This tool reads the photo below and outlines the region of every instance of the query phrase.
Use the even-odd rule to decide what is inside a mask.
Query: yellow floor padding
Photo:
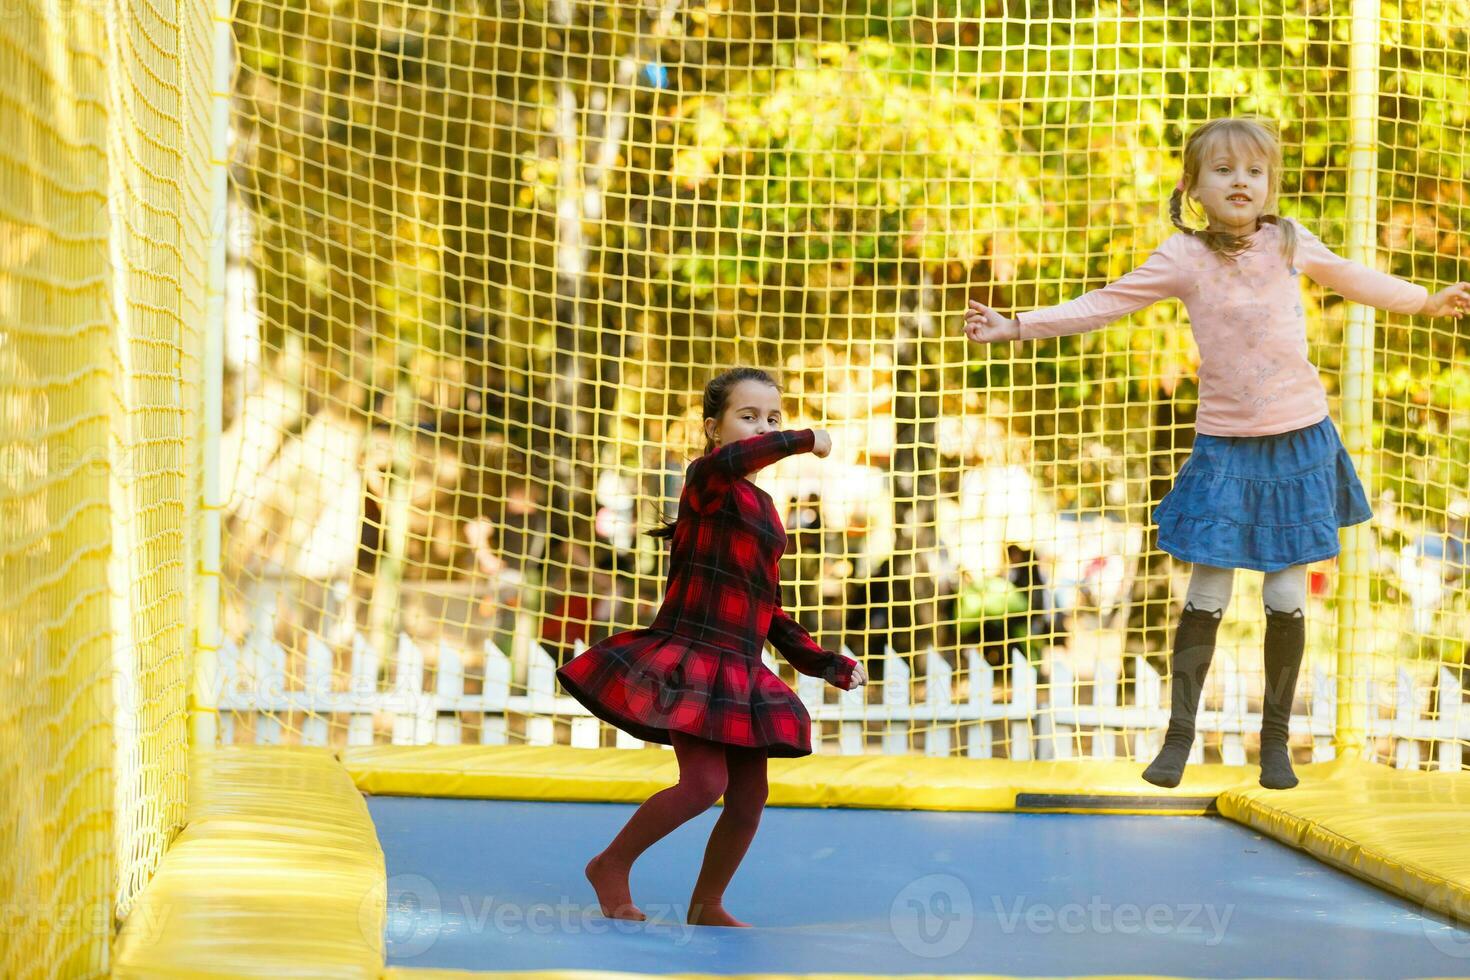
[[[386,879],[383,855],[364,800],[335,758],[326,749],[224,748],[196,756],[191,767],[191,797],[184,830],[174,842],[128,918],[116,942],[113,977],[379,977],[383,969]]]
[[[115,977],[377,977],[449,980],[486,974],[383,968],[386,879],[383,855],[361,793],[637,803],[676,779],[676,759],[668,751],[512,746],[346,748],[338,759],[324,749],[224,748],[195,759],[186,828],[172,845],[117,939]],[[1181,787],[1169,792],[1142,783],[1138,763],[1054,762],[821,755],[770,762],[772,805],[971,810],[1047,809],[1072,812],[1221,813],[1434,911],[1470,923],[1470,851],[1463,828],[1470,811],[1470,773],[1405,772],[1351,759],[1297,767],[1303,784],[1290,792],[1260,789],[1254,767],[1191,766]],[[537,980],[636,977],[640,974],[578,971],[535,971],[501,975]]]
[[[764,973],[754,974],[706,974],[700,973],[654,974],[576,970],[554,970],[550,971],[515,971],[494,973],[500,980],[655,980],[775,980],[796,980],[797,975]],[[384,974],[385,980],[481,980],[489,974],[480,972],[424,969],[389,968]],[[982,974],[951,974],[902,974],[903,980],[1015,980],[1008,975]],[[880,980],[893,976],[889,974],[805,973],[798,976],[803,980]],[[1088,980],[1172,980],[1164,976],[1124,974],[1088,974]],[[1033,977],[1028,980],[1048,980],[1043,977]]]
[[[1244,784],[1223,794],[1217,804],[1222,814],[1288,844],[1302,849],[1325,862],[1440,913],[1470,924],[1470,772],[1436,772],[1404,771],[1354,759],[1343,759],[1314,768],[1313,776],[1291,791],[1275,792]]]
[[[770,805],[984,811],[1044,809],[1054,812],[1201,814],[1227,789],[1256,780],[1256,768],[1218,765],[1192,765],[1179,788],[1167,791],[1143,782],[1139,763],[1082,761],[1023,762],[995,759],[816,755],[795,759],[772,759],[769,764]],[[371,746],[344,749],[342,759],[359,788],[370,794],[522,799],[583,802],[640,802],[678,779],[674,753],[659,749],[580,749],[558,746]],[[1086,797],[1070,802],[1060,797]]]

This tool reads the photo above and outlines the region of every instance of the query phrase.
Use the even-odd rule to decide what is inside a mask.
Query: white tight
[[[1228,606],[1233,586],[1234,569],[1195,564],[1192,569],[1184,607],[1210,612],[1223,612]],[[1306,565],[1296,565],[1274,572],[1265,573],[1263,585],[1263,602],[1266,612],[1300,613],[1305,610],[1306,590]]]

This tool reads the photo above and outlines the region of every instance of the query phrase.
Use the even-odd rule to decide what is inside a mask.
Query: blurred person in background
[[[1446,509],[1444,530],[1440,531],[1426,530],[1418,534],[1399,552],[1397,570],[1402,589],[1409,598],[1411,607],[1411,629],[1415,634],[1425,635],[1434,634],[1436,615],[1450,594],[1464,577],[1466,566],[1467,521],[1470,517],[1470,502],[1461,497],[1450,501]]]

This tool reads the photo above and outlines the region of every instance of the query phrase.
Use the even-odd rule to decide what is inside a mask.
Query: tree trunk
[[[894,555],[889,569],[893,583],[890,596],[895,650],[915,661],[914,651],[932,644],[936,617],[933,601],[936,593],[933,564],[936,554],[937,444],[936,433],[939,399],[936,373],[924,364],[925,341],[935,335],[937,327],[932,311],[937,303],[932,277],[926,270],[917,285],[904,291],[895,340],[895,443],[892,464],[895,534]]]
[[[384,502],[381,513],[380,557],[376,564],[369,610],[371,642],[381,665],[394,664],[396,656],[396,639],[399,627],[413,475],[412,458],[413,448],[412,435],[415,425],[414,391],[406,352],[400,339],[397,343],[397,358],[390,424],[392,450],[390,467],[384,475]]]
[[[1126,644],[1128,649],[1145,654],[1152,665],[1162,670],[1167,666],[1172,618],[1171,575],[1173,558],[1157,549],[1157,529],[1152,522],[1152,510],[1171,488],[1181,455],[1187,454],[1193,440],[1193,410],[1179,411],[1171,394],[1161,391],[1157,394],[1150,429],[1148,512],[1144,517],[1148,529],[1138,570],[1130,591]]]

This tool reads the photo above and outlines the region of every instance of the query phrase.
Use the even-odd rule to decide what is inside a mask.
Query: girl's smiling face
[[[1250,234],[1257,229],[1257,219],[1265,208],[1270,188],[1270,171],[1266,161],[1257,156],[1237,152],[1223,145],[1206,153],[1191,193],[1198,199],[1208,215],[1211,230],[1229,232],[1236,235]]]
[[[724,408],[718,417],[704,419],[705,434],[716,447],[780,429],[782,420],[780,390],[772,385],[756,380],[745,380],[732,387],[727,394]]]

